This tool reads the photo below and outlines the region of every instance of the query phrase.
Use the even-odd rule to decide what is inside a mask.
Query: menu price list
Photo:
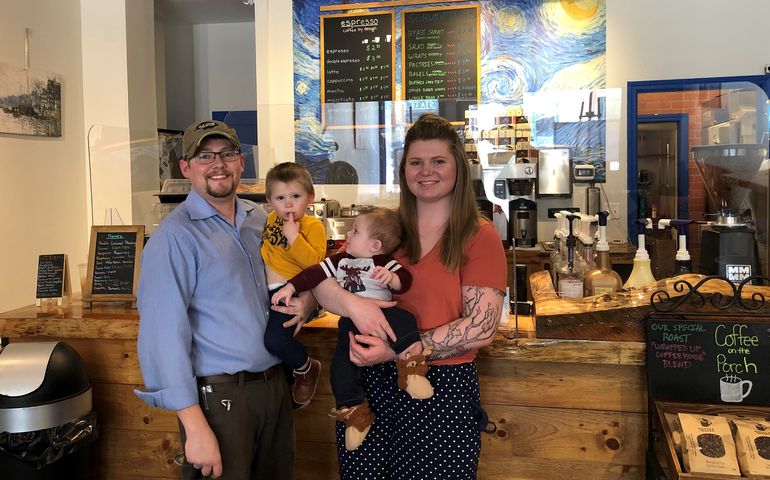
[[[133,232],[104,232],[96,234],[96,242],[93,272],[92,294],[111,295],[130,295],[133,291],[133,287],[137,234]]]
[[[65,267],[65,254],[49,254],[47,255],[39,255],[36,291],[36,298],[54,298],[63,296]]]
[[[323,99],[324,103],[337,103],[389,101],[393,100],[393,16],[392,12],[378,14],[334,16],[336,15],[322,16],[322,33]]]
[[[478,99],[478,7],[472,6],[437,10],[419,10],[404,13],[404,53],[403,64],[405,95],[406,100],[434,98]]]

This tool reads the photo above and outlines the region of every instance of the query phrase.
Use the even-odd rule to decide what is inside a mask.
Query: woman
[[[413,313],[417,319],[423,343],[431,350],[428,377],[436,392],[431,399],[416,401],[397,387],[395,356],[386,339],[394,338],[377,304],[343,291],[332,278],[313,290],[320,303],[330,310],[351,318],[362,334],[351,336],[350,357],[358,366],[365,366],[362,382],[376,420],[364,443],[354,452],[344,449],[344,424],[337,423],[338,454],[341,479],[423,479],[475,479],[480,447],[480,406],[478,376],[474,361],[476,350],[492,342],[501,316],[507,273],[505,254],[494,226],[481,218],[475,205],[469,169],[460,137],[448,121],[433,114],[424,114],[406,133],[404,154],[399,169],[399,180],[401,191],[399,214],[404,231],[401,248],[396,257],[414,276],[411,288],[396,299],[397,306]]]

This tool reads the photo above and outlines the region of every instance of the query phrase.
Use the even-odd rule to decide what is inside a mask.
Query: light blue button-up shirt
[[[134,392],[149,405],[171,410],[179,410],[198,403],[196,376],[231,374],[241,371],[263,371],[278,363],[278,359],[266,350],[263,339],[269,313],[269,301],[264,265],[259,252],[266,218],[264,210],[250,202],[236,198],[235,226],[231,224],[200,196],[192,191],[184,202],[174,209],[152,235],[143,252],[138,290],[138,307],[140,318],[138,354],[146,392]]]

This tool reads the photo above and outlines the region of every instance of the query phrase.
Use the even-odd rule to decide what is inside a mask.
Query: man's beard
[[[230,196],[234,193],[236,189],[236,185],[234,179],[229,189],[217,191],[212,188],[207,181],[206,184],[206,190],[207,194],[214,198],[226,198]]]

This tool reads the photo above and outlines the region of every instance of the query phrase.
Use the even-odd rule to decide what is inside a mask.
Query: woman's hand
[[[326,309],[339,315],[350,318],[358,330],[363,334],[371,335],[385,340],[389,338],[396,342],[396,336],[380,309],[395,306],[395,302],[362,298],[341,288],[336,279],[329,277],[312,290],[318,300]]]
[[[370,335],[386,341],[389,337],[393,342],[398,339],[389,323],[380,309],[395,306],[395,302],[382,300],[368,299],[360,297],[355,297],[361,301],[353,307],[350,317],[357,329],[364,335]]]
[[[350,343],[349,356],[352,363],[360,367],[369,366],[395,360],[396,354],[385,340],[374,336],[360,334],[355,336],[352,332],[349,333]]]

